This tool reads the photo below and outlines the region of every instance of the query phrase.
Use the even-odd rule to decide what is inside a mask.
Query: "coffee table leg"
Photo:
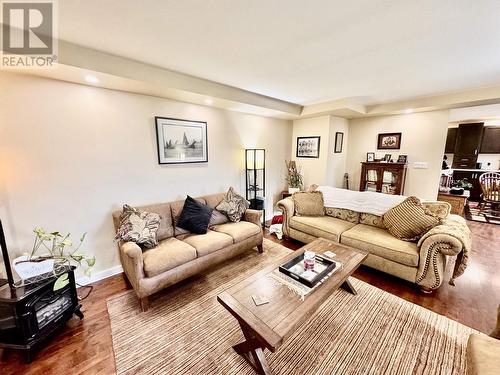
[[[264,348],[257,339],[256,339],[251,330],[244,325],[240,323],[240,326],[246,340],[243,342],[234,346],[233,345],[233,349],[247,361],[254,369],[258,373],[264,375],[271,375],[272,373],[267,363],[264,353]]]
[[[341,283],[341,287],[345,290],[353,294],[353,295],[357,295],[357,292],[349,280],[350,279],[346,279],[342,285]]]

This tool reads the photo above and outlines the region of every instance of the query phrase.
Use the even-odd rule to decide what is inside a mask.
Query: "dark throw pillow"
[[[125,241],[125,242],[132,241],[145,248],[154,248],[158,243],[157,236],[157,232],[160,226],[161,218],[158,214],[138,210],[128,205],[124,205],[122,214],[120,220],[120,227],[117,232],[115,239]]]
[[[188,196],[187,195],[177,226],[195,234],[206,234],[208,230],[209,223],[212,216],[212,208]]]

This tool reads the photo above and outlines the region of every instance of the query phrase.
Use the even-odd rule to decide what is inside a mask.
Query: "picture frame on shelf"
[[[402,163],[406,164],[408,160],[408,159],[407,155],[403,155],[403,154],[398,156],[397,163]]]
[[[368,152],[367,154],[366,161],[369,162],[374,162],[375,160],[375,153],[371,152]]]
[[[307,158],[319,158],[320,148],[320,136],[311,136],[307,137],[297,137],[296,152],[296,157]]]
[[[384,158],[382,159],[386,162],[389,163],[391,160],[392,155],[390,154],[385,154]]]
[[[378,149],[384,150],[395,149],[400,149],[402,133],[398,132],[400,133],[382,133],[378,134],[377,150]]]
[[[208,150],[207,123],[202,121],[195,121],[180,119],[162,117],[156,116],[155,119],[157,143],[158,155],[158,164],[175,164],[198,163],[208,162]]]
[[[343,139],[344,133],[342,132],[336,132],[335,135],[335,142],[334,153],[342,153],[343,145]]]

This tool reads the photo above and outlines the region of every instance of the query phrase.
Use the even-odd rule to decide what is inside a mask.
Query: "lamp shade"
[[[264,169],[265,165],[265,150],[263,149],[247,149],[245,150],[246,154],[246,169],[249,170],[258,169],[256,170],[263,169]]]

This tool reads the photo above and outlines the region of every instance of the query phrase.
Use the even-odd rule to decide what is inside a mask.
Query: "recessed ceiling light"
[[[207,99],[204,99],[205,104],[210,105],[214,104],[213,103],[213,100],[209,98],[205,98]]]
[[[97,84],[99,81],[100,80],[96,77],[92,75],[86,75],[85,78],[86,82],[90,83],[91,84]]]
[[[413,110],[411,109],[406,109],[405,112],[407,114],[409,114],[413,112]]]

